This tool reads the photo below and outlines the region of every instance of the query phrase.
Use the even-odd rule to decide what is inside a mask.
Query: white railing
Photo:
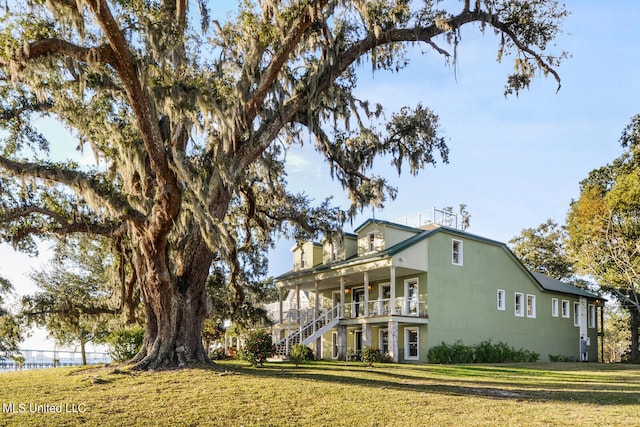
[[[427,306],[425,301],[416,300],[398,296],[395,300],[389,299],[374,300],[370,301],[365,306],[364,302],[356,304],[351,302],[349,313],[346,317],[370,317],[391,315],[392,314],[408,316],[423,317],[427,317]],[[365,312],[365,307],[368,309]]]
[[[308,308],[299,310],[295,309],[291,309],[283,313],[283,323],[294,323],[303,324],[308,322],[312,320],[317,317],[315,308]]]
[[[285,338],[274,337],[274,341],[284,346],[287,355],[293,342],[301,343],[309,337],[313,336],[321,329],[334,320],[348,318],[386,316],[392,314],[405,316],[422,317],[427,317],[427,302],[403,297],[398,297],[394,299],[385,299],[359,303],[347,303],[343,306],[339,304],[316,315],[316,310],[312,308],[304,310],[290,310],[288,316],[291,321],[286,323],[286,328],[280,328],[279,331],[286,330]]]
[[[314,307],[302,310],[291,309],[283,313],[283,320],[282,325],[288,325],[287,330],[294,330],[303,327],[308,323],[323,316],[325,313],[330,316],[337,316],[341,318],[372,317],[389,315],[393,314],[397,315],[421,317],[427,317],[427,306],[426,301],[411,299],[404,297],[398,297],[394,299],[381,299],[371,300],[367,303],[363,302],[355,303],[356,302],[345,303],[343,308],[339,303],[334,307],[327,310],[317,312]],[[329,318],[331,321],[334,317]]]
[[[278,340],[282,344],[284,340],[286,354],[288,354],[291,346],[291,341],[295,340],[301,343],[307,338],[303,338],[304,334],[310,330],[311,332],[308,336],[314,336],[318,330],[322,329],[322,327],[318,328],[318,325],[322,323],[323,327],[332,321],[332,320],[342,318],[340,305],[339,304],[330,309],[325,310],[316,317],[313,316],[304,323],[300,323],[299,327],[295,329],[291,328],[291,324],[288,325],[286,337],[282,340]],[[307,317],[315,313],[315,309],[309,309],[305,311],[305,316]],[[296,337],[300,337],[297,340]]]

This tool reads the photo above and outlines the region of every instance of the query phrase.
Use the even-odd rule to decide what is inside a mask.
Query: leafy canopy
[[[189,333],[197,335],[201,329],[205,284],[211,265],[231,284],[234,306],[243,306],[244,290],[259,283],[267,267],[266,253],[277,233],[304,241],[337,229],[364,206],[380,206],[397,194],[384,177],[375,175],[374,159],[387,158],[398,170],[415,174],[427,164],[448,160],[448,148],[439,132],[437,114],[420,104],[384,114],[383,108],[355,95],[358,67],[368,62],[374,71],[401,71],[409,61],[406,47],[417,43],[455,63],[461,28],[475,23],[483,30],[499,34],[498,60],[511,59],[515,68],[506,80],[505,94],[519,93],[540,73],[561,81],[555,70],[566,53],[553,51],[553,41],[567,12],[556,0],[494,0],[451,2],[395,0],[242,0],[236,13],[223,20],[212,19],[207,0],[17,0],[0,15],[0,134],[0,238],[20,250],[36,252],[38,239],[84,234],[104,237],[131,260],[135,280],[140,283],[148,322],[144,348],[156,366],[175,364],[173,349],[182,348],[191,358],[203,353]],[[331,175],[349,193],[351,205],[343,209],[286,190],[286,155],[290,148],[309,140],[326,161]],[[95,155],[96,165],[70,161],[63,153],[75,148]],[[56,119],[69,133],[63,138],[42,126],[43,119]],[[177,324],[193,312],[195,328]],[[184,311],[174,319],[169,315],[176,306]]]
[[[23,340],[25,332],[23,326],[16,317],[9,310],[5,305],[5,301],[3,299],[3,295],[9,294],[13,289],[12,284],[6,279],[0,276],[0,360],[11,356],[15,354],[19,351],[19,343]]]
[[[574,273],[573,268],[573,262],[564,246],[566,238],[566,233],[563,227],[549,218],[547,221],[541,224],[536,228],[531,228],[523,229],[520,235],[515,237],[509,241],[515,254],[530,271],[537,272],[559,280],[571,280]]]
[[[580,272],[594,277],[601,284],[603,289],[612,294],[630,315],[629,322],[631,334],[631,360],[638,360],[640,356],[640,149],[638,136],[640,132],[640,115],[634,117],[622,133],[621,142],[626,151],[611,163],[590,172],[588,177],[580,183],[580,197],[571,204],[567,219],[567,231],[569,238],[569,249]]]
[[[286,193],[284,159],[288,146],[301,143],[303,130],[316,136],[316,149],[327,157],[331,173],[353,197],[349,215],[367,204],[379,204],[396,193],[383,178],[372,175],[374,157],[388,154],[399,171],[407,163],[411,174],[440,157],[447,162],[448,149],[438,132],[437,116],[423,105],[400,110],[380,129],[365,119],[380,117],[381,108],[354,97],[357,64],[368,59],[375,70],[400,70],[409,60],[405,54],[406,43],[424,42],[446,58],[453,55],[435,43],[439,35],[455,47],[460,39],[460,27],[472,21],[501,34],[499,59],[514,53],[514,73],[508,77],[505,93],[515,93],[528,86],[536,72],[552,73],[565,53],[544,54],[566,12],[553,1],[482,1],[471,7],[468,0],[455,15],[436,2],[382,1],[243,1],[236,16],[223,23],[210,19],[207,2],[199,0],[200,26],[195,12],[186,13],[187,2],[153,1],[58,1],[18,3],[2,17],[4,51],[0,55],[0,86],[2,138],[0,148],[3,237],[21,249],[34,249],[33,237],[83,232],[113,236],[121,231],[123,221],[140,227],[152,215],[162,189],[179,189],[181,200],[170,238],[177,243],[193,221],[214,249],[242,246],[240,251],[221,251],[222,257],[246,267],[234,252],[250,252],[249,245],[269,240],[265,234],[291,223],[298,226],[288,231],[301,239],[343,220],[345,215],[325,204],[313,209],[307,197]],[[89,146],[101,164],[91,169],[72,162],[54,161],[51,150],[69,144],[65,141],[53,141],[40,131],[36,118],[44,116],[57,118],[79,142],[79,150]]]

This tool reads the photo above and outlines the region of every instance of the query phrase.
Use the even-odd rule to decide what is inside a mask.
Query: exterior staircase
[[[290,348],[294,345],[301,343],[307,345],[319,338],[325,333],[336,326],[340,322],[339,310],[339,306],[336,306],[332,309],[323,311],[318,317],[309,321],[293,331],[275,345],[275,356],[284,358],[289,356]]]

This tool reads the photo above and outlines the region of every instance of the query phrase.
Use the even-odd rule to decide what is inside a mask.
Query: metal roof
[[[278,281],[336,268],[355,263],[359,263],[367,260],[392,256],[424,239],[441,232],[452,234],[465,238],[469,238],[503,248],[538,284],[544,290],[606,301],[607,300],[595,294],[572,285],[539,273],[530,272],[515,255],[504,243],[445,226],[439,226],[433,229],[425,230],[401,225],[385,221],[369,219],[356,229],[359,230],[369,223],[373,222],[396,227],[415,232],[416,234],[388,248],[361,256],[354,255],[346,259],[329,264],[321,264],[302,270],[291,270],[275,278]]]
[[[531,273],[543,289],[550,291],[574,295],[589,298],[603,300],[604,302],[605,299],[597,295],[585,290],[564,282],[544,275],[536,272]]]

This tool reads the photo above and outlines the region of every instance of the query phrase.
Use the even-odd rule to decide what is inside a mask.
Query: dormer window
[[[330,262],[335,262],[337,259],[337,246],[335,242],[333,240],[330,245]]]
[[[368,234],[367,241],[368,252],[372,252],[375,251],[375,233],[372,232]]]
[[[303,269],[305,268],[305,253],[304,248],[301,248],[300,251],[300,268]]]

